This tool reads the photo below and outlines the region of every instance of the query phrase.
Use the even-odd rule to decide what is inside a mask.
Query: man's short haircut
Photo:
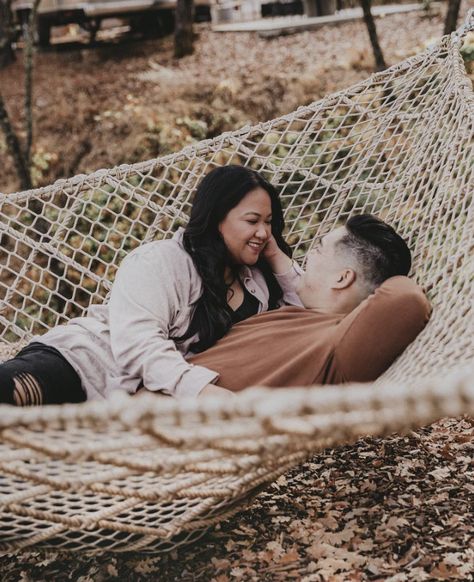
[[[352,216],[344,226],[348,232],[338,243],[350,251],[360,266],[364,278],[370,290],[373,290],[390,277],[398,275],[407,275],[411,267],[411,253],[404,239],[390,226],[373,215],[367,214]]]

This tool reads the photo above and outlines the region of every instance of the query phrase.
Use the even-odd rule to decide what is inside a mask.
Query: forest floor
[[[276,117],[364,79],[373,71],[373,60],[363,20],[335,26],[326,26],[314,31],[268,39],[259,38],[255,33],[213,33],[208,24],[201,24],[194,54],[179,61],[173,58],[172,39],[112,41],[93,47],[77,44],[66,50],[61,44],[36,54],[34,75],[34,114],[33,177],[35,185],[46,185],[57,179],[126,163],[141,161],[176,151],[192,142],[213,137],[223,132]],[[420,51],[442,35],[442,16],[418,13],[387,16],[376,21],[387,63],[393,64]],[[23,77],[21,52],[17,62],[0,73],[0,87],[13,122],[21,135],[23,119]],[[19,182],[2,136],[0,134],[0,192],[19,190]]]
[[[161,557],[147,557],[139,554],[97,555],[24,552],[1,557],[0,578],[3,582],[124,581],[275,581],[300,580],[304,582],[474,580],[474,509],[473,448],[474,422],[468,418],[444,420],[403,436],[361,440],[353,446],[324,451],[282,477],[256,498],[251,507],[221,524],[195,544]],[[365,78],[371,73],[372,61],[363,21],[265,41],[251,34],[215,34],[202,27],[194,55],[177,62],[173,58],[171,38],[69,51],[52,50],[38,54],[35,78],[36,136],[35,146],[36,184],[45,184],[57,178],[165,154],[190,143],[245,124],[270,119]],[[387,61],[392,64],[418,52],[442,34],[442,17],[412,14],[383,18],[376,22]],[[16,124],[21,122],[21,68],[19,63],[0,73],[0,86]],[[0,191],[13,191],[19,186],[1,141]]]
[[[0,579],[4,582],[143,582],[147,581],[168,582],[285,582],[290,579],[305,582],[373,582],[472,581],[474,577],[474,475],[472,463],[474,448],[474,420],[465,418],[444,420],[406,435],[381,439],[369,438],[359,440],[355,445],[326,450],[281,477],[265,491],[259,494],[250,507],[216,527],[199,541],[161,556],[150,557],[139,553],[87,555],[81,552],[59,553],[20,552],[2,557],[0,564]]]

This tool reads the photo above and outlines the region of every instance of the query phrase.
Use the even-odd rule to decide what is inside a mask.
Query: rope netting
[[[122,257],[141,243],[168,237],[186,222],[196,184],[212,167],[235,162],[260,170],[280,189],[288,227],[286,236],[300,262],[317,239],[355,213],[372,212],[394,225],[409,243],[414,255],[413,276],[428,292],[434,314],[425,330],[375,385],[269,391],[251,389],[233,402],[180,403],[153,395],[132,399],[121,394],[111,401],[28,410],[0,407],[0,547],[3,551],[36,545],[68,549],[162,551],[197,538],[206,528],[234,512],[261,487],[320,448],[351,442],[366,434],[380,435],[428,423],[442,416],[474,412],[474,331],[472,308],[474,303],[473,218],[474,146],[474,94],[460,53],[463,40],[474,25],[472,11],[464,27],[428,50],[350,88],[277,119],[220,136],[159,159],[59,181],[46,188],[1,196],[0,348],[4,359],[35,335],[84,313],[90,304],[104,301]]]
[[[317,450],[355,442],[359,436],[382,435],[427,424],[445,415],[457,416],[466,411],[474,411],[473,367],[436,382],[427,380],[403,386],[390,383],[382,389],[367,385],[352,385],[344,388],[326,387],[287,390],[253,389],[241,394],[234,403],[226,400],[181,402],[149,394],[134,400],[121,393],[110,401],[27,409],[3,408],[0,420],[2,439],[0,446],[0,548],[3,552],[35,546],[64,550],[157,552],[168,550],[198,538],[211,526],[240,510],[260,489]]]

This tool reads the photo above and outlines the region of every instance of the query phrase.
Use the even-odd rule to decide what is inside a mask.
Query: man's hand
[[[264,257],[267,261],[272,269],[273,272],[277,274],[282,274],[288,272],[291,268],[292,264],[292,260],[279,248],[273,235],[272,234],[267,242],[264,249],[262,253]]]
[[[224,396],[228,398],[231,397],[232,399],[236,395],[231,391],[227,389],[217,386],[213,384],[207,384],[201,391],[199,394],[199,397],[204,396],[204,397],[211,396]]]

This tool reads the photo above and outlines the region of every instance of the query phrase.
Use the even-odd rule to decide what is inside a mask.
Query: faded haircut
[[[339,246],[350,252],[360,268],[368,288],[372,291],[390,277],[398,275],[407,275],[411,267],[411,253],[405,241],[392,227],[371,214],[363,214],[351,217],[345,225],[347,233],[339,242]]]

